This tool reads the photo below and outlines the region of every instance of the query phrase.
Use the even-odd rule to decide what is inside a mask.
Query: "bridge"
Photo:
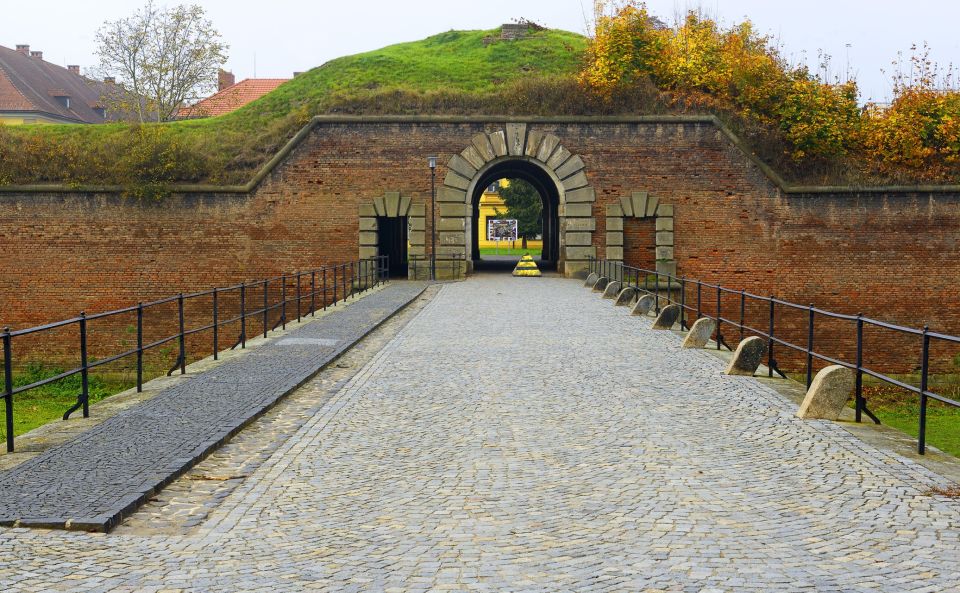
[[[960,478],[958,463],[932,450],[918,457],[913,440],[872,424],[797,419],[797,385],[786,380],[724,375],[730,353],[680,347],[685,332],[654,330],[652,317],[632,315],[577,281],[551,273],[539,280],[480,273],[458,283],[391,282],[343,306],[271,334],[219,362],[204,361],[188,368],[184,379],[38,452],[28,446],[0,477],[0,576],[3,590],[272,590],[391,591],[446,590],[949,591],[960,582],[960,519],[948,489]]]

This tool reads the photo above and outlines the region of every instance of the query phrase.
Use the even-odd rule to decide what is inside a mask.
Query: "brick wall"
[[[0,193],[0,325],[22,327],[71,316],[81,310],[101,311],[155,298],[357,258],[359,205],[394,190],[427,207],[427,237],[429,233],[430,176],[425,157],[433,152],[439,156],[438,182],[445,176],[444,163],[469,145],[472,135],[502,127],[503,122],[461,121],[321,122],[250,195],[193,194],[170,197],[161,204],[139,202],[104,194]],[[605,206],[634,191],[646,191],[675,206],[676,256],[679,274],[848,313],[859,312],[885,320],[960,333],[960,246],[960,195],[906,193],[786,196],[711,123],[645,123],[556,120],[530,123],[529,129],[555,133],[572,153],[582,156],[590,183],[596,190],[594,246],[603,257]],[[653,221],[626,219],[625,261],[652,268]],[[889,337],[871,336],[875,361],[903,370],[915,367],[919,347]],[[851,355],[849,329],[825,326],[816,341],[827,353]],[[782,330],[797,341],[805,341],[804,315],[784,316]],[[767,314],[747,311],[760,322]]]

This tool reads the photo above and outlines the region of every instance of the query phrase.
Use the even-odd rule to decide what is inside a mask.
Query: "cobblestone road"
[[[649,331],[650,321],[631,318],[571,280],[484,276],[446,287],[416,318],[209,514],[208,520],[180,535],[147,536],[122,530],[110,535],[10,529],[0,531],[0,590],[442,591],[960,591],[960,503],[924,493],[945,481],[916,464],[865,445],[832,423],[795,420],[795,406],[753,379],[721,376],[722,363],[705,352],[681,351],[677,335]]]

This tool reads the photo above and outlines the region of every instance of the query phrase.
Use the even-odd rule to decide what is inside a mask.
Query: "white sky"
[[[415,40],[450,29],[489,29],[522,16],[553,28],[585,33],[584,10],[591,11],[592,0],[490,0],[478,1],[402,0],[305,1],[289,0],[194,0],[204,8],[231,48],[227,67],[240,79],[254,76],[254,63],[257,77],[290,77],[294,71],[305,71],[335,57],[374,49],[394,43]],[[899,52],[927,40],[933,50],[932,57],[942,64],[960,61],[960,0],[810,0],[785,2],[781,0],[648,0],[648,8],[668,22],[687,8],[701,7],[727,24],[749,17],[759,29],[779,39],[786,56],[816,65],[818,48],[833,56],[833,74],[844,74],[848,55],[850,68],[861,84],[862,99],[886,100],[890,92],[889,75],[882,74]],[[0,45],[30,44],[32,50],[42,50],[46,59],[57,64],[80,64],[82,69],[95,65],[93,34],[104,21],[127,16],[143,3],[129,0],[65,1],[0,0]],[[158,0],[161,5],[176,5],[177,0]]]

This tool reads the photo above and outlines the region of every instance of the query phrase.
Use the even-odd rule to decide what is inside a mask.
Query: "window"
[[[488,186],[487,191],[489,193],[498,193],[500,188],[500,186],[499,181],[495,181]]]

